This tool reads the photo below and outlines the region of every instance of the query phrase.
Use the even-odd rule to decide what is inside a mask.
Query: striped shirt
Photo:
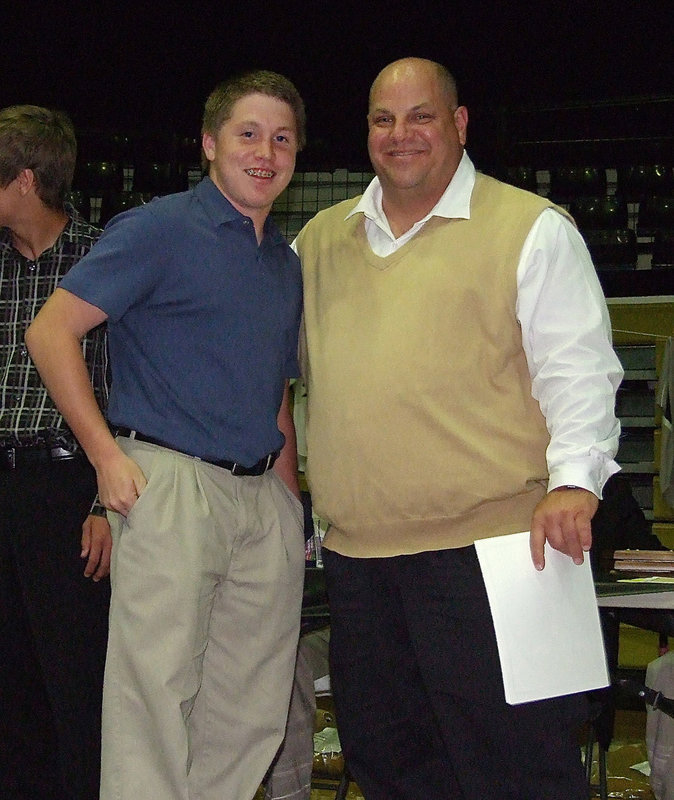
[[[60,446],[72,451],[78,448],[76,440],[46,391],[28,353],[24,340],[27,327],[68,270],[91,249],[101,232],[84,221],[71,206],[66,206],[69,222],[53,246],[45,251],[34,261],[23,256],[13,247],[11,230],[0,227],[0,447],[16,447],[36,445]],[[107,408],[108,390],[108,368],[104,326],[100,326],[85,336],[82,346],[97,400],[102,409]]]

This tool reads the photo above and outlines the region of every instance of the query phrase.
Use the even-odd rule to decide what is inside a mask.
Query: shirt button
[[[29,264],[28,268],[30,272],[34,272],[38,266],[33,262]]]

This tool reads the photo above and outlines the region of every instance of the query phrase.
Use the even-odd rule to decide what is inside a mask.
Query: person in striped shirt
[[[106,517],[89,513],[96,495],[95,472],[45,389],[24,345],[25,329],[66,272],[90,250],[100,234],[67,203],[76,160],[76,140],[72,123],[65,113],[25,104],[0,110],[0,638],[2,645],[0,667],[0,796],[5,800],[48,798],[55,800],[93,800],[98,797],[100,762],[100,710],[107,632],[111,538]],[[98,402],[104,407],[107,398],[105,333],[100,327],[82,342]]]

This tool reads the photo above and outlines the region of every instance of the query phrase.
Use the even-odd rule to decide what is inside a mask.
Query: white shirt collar
[[[426,216],[415,224],[415,229],[433,216],[438,216],[448,218],[470,218],[470,200],[475,181],[475,167],[465,151],[453,177],[437,203]],[[364,192],[360,200],[350,213],[344,218],[347,219],[358,213],[362,213],[365,217],[373,222],[390,237],[394,239],[382,207],[382,189],[379,180],[376,176],[370,183]]]

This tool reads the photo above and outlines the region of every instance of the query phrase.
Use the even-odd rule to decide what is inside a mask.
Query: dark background
[[[674,11],[671,2],[589,0],[585,2],[409,2],[351,2],[197,2],[69,3],[12,0],[6,4],[0,24],[0,105],[32,103],[61,107],[71,114],[79,132],[95,129],[198,135],[203,101],[215,84],[233,72],[259,67],[281,71],[295,82],[306,102],[309,119],[309,152],[346,166],[367,160],[364,146],[367,91],[374,76],[388,61],[411,54],[443,61],[458,78],[461,100],[470,110],[469,146],[492,134],[480,121],[489,112],[557,104],[674,95]]]

